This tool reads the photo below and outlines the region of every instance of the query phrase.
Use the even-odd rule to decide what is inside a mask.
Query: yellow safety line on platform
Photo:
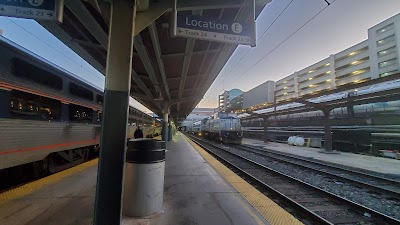
[[[87,168],[97,165],[98,159],[93,160],[89,161],[68,169],[62,171],[57,173],[40,179],[26,184],[21,186],[2,193],[0,193],[0,205],[4,204],[10,201],[20,199],[25,196],[44,187],[48,185],[59,181],[63,179],[86,169]]]
[[[211,155],[191,140],[184,136],[189,142],[209,164],[213,166],[215,170],[239,192],[249,203],[251,205],[272,225],[300,225],[304,224],[296,218],[274,202],[259,191],[225,166]]]

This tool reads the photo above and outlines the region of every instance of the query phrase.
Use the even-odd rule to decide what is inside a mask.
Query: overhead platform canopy
[[[199,102],[216,77],[236,48],[238,44],[175,37],[170,34],[174,24],[173,14],[175,5],[173,1],[160,1],[150,0],[148,8],[145,1],[138,1],[138,10],[135,21],[132,78],[131,83],[131,96],[157,114],[161,116],[166,103],[170,105],[170,114],[174,120],[185,118]],[[111,15],[111,5],[108,1],[98,0],[65,0],[63,23],[52,21],[39,21],[39,23],[72,49],[101,73],[105,74],[106,67],[109,27]],[[177,11],[185,11],[194,15],[200,15],[217,18],[221,18],[234,20],[246,17],[249,13],[249,8],[243,7],[245,0],[178,0],[176,4]],[[258,0],[255,5],[255,15],[259,15],[261,11],[270,0]]]

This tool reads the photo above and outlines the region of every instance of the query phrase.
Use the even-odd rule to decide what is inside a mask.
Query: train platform
[[[365,155],[346,152],[340,152],[340,154],[325,154],[321,153],[321,149],[319,148],[306,147],[290,146],[284,143],[279,143],[273,142],[265,143],[261,140],[249,139],[244,138],[241,143],[254,146],[263,147],[273,150],[292,154],[315,159],[327,162],[365,170],[389,175],[400,178],[400,160],[393,159],[380,157],[369,156]]]
[[[168,143],[166,155],[166,167],[164,193],[164,205],[160,212],[145,218],[123,218],[123,225],[150,225],[155,224],[172,225],[205,224],[209,225],[238,224],[303,224],[252,186],[235,174],[205,151],[178,132],[174,137],[172,142]],[[92,224],[94,207],[97,169],[97,160],[93,160],[83,164],[5,192],[0,194],[0,225],[44,225],[48,224],[67,225],[87,225]]]

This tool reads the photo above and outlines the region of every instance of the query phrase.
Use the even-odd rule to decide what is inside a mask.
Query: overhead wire
[[[104,76],[97,74],[93,73],[93,72],[86,68],[80,63],[77,62],[59,50],[43,40],[36,35],[31,32],[24,27],[7,17],[4,17],[14,24],[25,31],[33,36],[40,41],[54,50],[77,65],[81,68],[85,70],[91,74],[99,78],[104,79]],[[88,80],[87,82],[89,82]]]
[[[322,9],[315,15],[312,17],[305,23],[301,26],[285,39],[281,42],[274,48],[262,57],[254,64],[249,68],[237,77],[235,82],[231,83],[232,84],[233,84],[238,81],[240,77],[241,77],[248,72],[262,61],[262,60],[273,52],[294,35],[304,27],[315,18],[320,14],[328,7],[337,0],[333,0],[330,4],[327,5]]]
[[[294,0],[291,0],[286,6],[280,13],[267,28],[257,40],[258,41],[262,38],[275,23],[286,10],[291,4]],[[240,59],[236,64],[237,66],[243,59],[253,48],[249,48],[248,50]],[[232,72],[235,67],[234,67],[229,71]]]
[[[257,40],[258,41],[262,38],[275,23],[286,10],[292,3],[295,0],[291,0],[285,7],[278,15],[273,21],[261,35]],[[240,63],[243,59],[252,49],[253,48],[249,48],[243,56],[241,56],[241,57],[234,67],[229,71],[229,73],[232,72],[235,67],[240,64]],[[223,80],[219,82],[215,88],[215,89],[220,86],[220,84],[226,79],[223,79]],[[207,104],[209,102],[208,100]]]
[[[103,75],[96,74],[91,71],[83,66],[84,65],[80,64],[71,58],[60,51],[56,48],[44,41],[34,34],[19,24],[7,17],[4,17],[14,24],[19,27],[33,36],[37,39],[45,44],[60,54],[71,61],[76,64],[81,68],[85,70],[91,74],[101,79],[105,79]],[[78,76],[82,79],[89,83],[93,83],[86,79],[82,78],[84,77]],[[142,104],[138,102],[139,104],[143,106]],[[152,111],[150,110],[146,108],[148,111]],[[98,87],[101,88],[101,86]],[[98,86],[97,84],[96,86]]]

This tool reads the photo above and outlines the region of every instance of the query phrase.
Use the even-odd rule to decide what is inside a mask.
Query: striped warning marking
[[[210,165],[212,165],[217,172],[235,188],[249,203],[256,210],[272,225],[300,225],[304,223],[302,223],[292,215],[278,205],[240,177],[229,169],[207,152],[199,146],[185,136],[184,136],[188,141]]]
[[[2,193],[0,193],[0,205],[7,203],[7,202],[23,198],[23,197],[48,185],[59,181],[63,179],[86,169],[95,166],[98,162],[98,158],[93,160],[89,161],[68,169],[64,170],[60,172],[43,178],[18,187]]]

